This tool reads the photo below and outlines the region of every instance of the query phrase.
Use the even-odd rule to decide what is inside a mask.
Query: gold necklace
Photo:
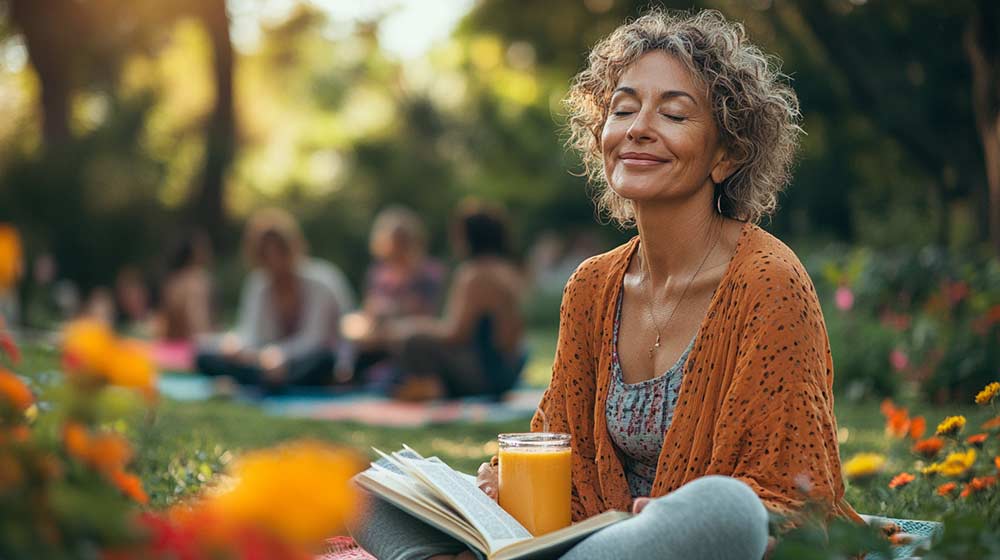
[[[661,330],[652,312],[652,306],[654,299],[654,289],[652,285],[651,276],[648,265],[646,267],[649,290],[650,303],[646,308],[657,335],[654,343],[649,350],[649,356],[652,360],[656,351],[661,346]],[[714,243],[704,257],[696,271],[688,281],[676,305],[671,311],[666,323],[669,324],[674,313],[681,304],[690,286],[698,275],[710,255],[715,249],[721,237],[721,233],[722,225],[720,224]]]

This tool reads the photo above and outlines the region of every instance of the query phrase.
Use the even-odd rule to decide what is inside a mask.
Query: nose
[[[627,139],[636,142],[646,142],[654,140],[651,127],[652,125],[651,119],[655,116],[656,111],[642,108],[636,114],[627,131]]]

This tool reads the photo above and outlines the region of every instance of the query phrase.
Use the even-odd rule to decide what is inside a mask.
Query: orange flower
[[[19,233],[12,225],[5,223],[0,223],[0,295],[7,293],[19,279],[22,273],[22,251]]]
[[[82,320],[72,323],[66,330],[64,336],[64,359],[67,369],[99,378],[110,384],[142,390],[150,394],[154,391],[156,376],[155,368],[146,347],[138,341],[117,339],[112,331],[102,323],[91,320]]]
[[[90,440],[90,436],[86,428],[81,424],[74,422],[69,422],[63,428],[63,437],[64,445],[69,455],[83,462],[89,461]]]
[[[34,400],[30,389],[14,374],[0,368],[0,398],[13,405],[14,409],[20,412],[25,410],[30,407]]]
[[[91,438],[89,443],[88,456],[87,462],[103,473],[109,475],[121,469],[131,460],[132,452],[128,442],[120,436],[115,434],[102,434]]]
[[[981,429],[985,430],[989,430],[1000,429],[1000,415],[984,422],[981,426]]]
[[[922,416],[918,416],[911,420],[909,437],[915,441],[920,439],[925,434],[926,428],[926,419]]]
[[[142,504],[147,504],[149,500],[148,496],[143,489],[141,481],[136,475],[127,473],[122,470],[115,470],[110,473],[110,479],[119,490],[124,494],[136,502]]]
[[[63,350],[65,365],[73,372],[83,372],[91,375],[100,376],[106,370],[107,360],[112,353],[115,341],[112,331],[105,324],[92,320],[78,320],[68,325],[63,334]]]
[[[994,463],[998,471],[1000,471],[1000,456],[994,458]]]
[[[233,473],[235,484],[228,491],[209,498],[207,506],[222,519],[239,526],[260,528],[280,537],[284,542],[312,547],[326,536],[341,530],[361,505],[360,497],[349,481],[363,466],[354,452],[338,449],[317,441],[304,441],[283,446],[276,449],[253,452],[244,456],[234,464]],[[283,503],[290,507],[279,507]]]
[[[936,437],[932,437],[927,439],[919,441],[912,448],[913,452],[917,453],[929,459],[935,457],[941,450],[943,448],[944,442],[941,438]]]
[[[108,359],[107,368],[105,375],[110,383],[121,386],[151,391],[155,384],[156,372],[150,356],[145,346],[137,341],[126,340],[117,343]]]
[[[997,478],[996,476],[986,476],[984,477],[977,477],[968,482],[960,495],[963,499],[974,493],[979,493],[996,484]]]
[[[949,482],[943,484],[938,487],[936,491],[938,495],[943,496],[948,496],[952,494],[955,490],[957,488],[957,484],[954,482]]]
[[[915,478],[911,473],[903,472],[894,477],[890,482],[888,486],[891,489],[901,488],[907,485],[915,480]]]
[[[911,422],[906,409],[897,409],[887,418],[886,425],[886,433],[891,436],[897,438],[905,438],[909,432]]]
[[[983,444],[989,435],[985,433],[981,433],[970,436],[966,439],[966,443],[974,446],[978,448],[982,448]]]
[[[879,408],[886,419],[886,433],[892,437],[901,438],[906,436],[910,428],[910,420],[907,409],[903,408],[897,408],[893,402],[889,399],[885,399]]]

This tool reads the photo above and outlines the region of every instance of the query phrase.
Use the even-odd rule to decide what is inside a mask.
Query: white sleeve
[[[266,287],[263,275],[255,271],[245,280],[240,299],[236,331],[245,346],[250,347],[256,347],[261,343],[260,336],[260,325],[262,318],[261,314],[265,304],[264,300]]]

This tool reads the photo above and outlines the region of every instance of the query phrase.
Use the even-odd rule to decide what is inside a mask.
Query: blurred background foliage
[[[794,180],[768,228],[801,253],[823,293],[843,385],[856,378],[863,392],[894,393],[894,368],[925,384],[929,395],[968,390],[997,374],[997,322],[987,320],[1000,301],[996,254],[1000,252],[1000,9],[990,1],[872,0],[715,0],[653,3],[633,0],[493,0],[415,3],[415,10],[459,12],[454,30],[424,51],[404,56],[385,48],[384,25],[405,3],[384,2],[365,15],[346,19],[321,0],[0,0],[0,219],[20,227],[29,258],[48,252],[58,265],[58,275],[87,290],[112,283],[121,267],[134,264],[154,277],[169,239],[190,225],[210,231],[224,276],[222,300],[231,309],[241,273],[236,251],[242,221],[253,209],[270,204],[289,208],[301,220],[314,253],[340,265],[357,286],[367,263],[367,235],[373,214],[391,202],[412,206],[427,220],[434,252],[445,255],[448,218],[457,201],[469,194],[502,201],[509,208],[523,255],[541,239],[581,240],[599,250],[632,235],[597,223],[575,157],[563,147],[561,98],[594,42],[650,4],[681,8],[716,8],[745,24],[753,40],[781,58],[801,99],[806,135]],[[559,287],[540,292],[529,314],[536,323],[554,325]],[[941,312],[933,298],[956,282],[971,291]],[[929,363],[961,371],[961,382],[930,383],[939,374],[916,370]],[[398,36],[417,32],[430,20],[418,17],[393,29]],[[836,289],[849,288],[857,306],[832,307]],[[886,313],[910,317],[900,330]]]

